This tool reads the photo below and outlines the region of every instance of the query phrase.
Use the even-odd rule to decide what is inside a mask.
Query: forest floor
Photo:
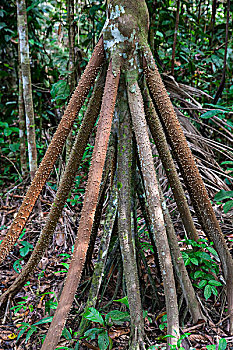
[[[1,311],[0,342],[0,350],[19,350],[28,349],[35,350],[41,348],[41,340],[46,333],[49,323],[43,323],[33,327],[36,322],[53,315],[64,281],[72,252],[72,247],[74,243],[84,189],[85,177],[79,188],[79,200],[72,204],[72,200],[64,209],[51,244],[45,255],[21,291],[7,305],[5,309]],[[179,287],[178,293],[181,321],[181,336],[185,336],[182,342],[183,348],[201,350],[225,349],[220,343],[218,348],[214,346],[222,339],[226,339],[228,349],[233,349],[233,337],[228,334],[229,325],[226,310],[226,300],[224,288],[218,288],[218,296],[212,295],[207,301],[204,297],[203,289],[195,288],[208,322],[201,321],[193,326]],[[20,270],[26,263],[41,231],[55,195],[53,188],[56,181],[47,184],[40,198],[40,202],[36,206],[14,250],[8,257],[1,268],[0,288],[2,293],[9,287],[16,278]],[[153,291],[150,285],[147,272],[143,266],[139,264],[140,281],[143,305],[143,309],[148,311],[145,320],[145,333],[148,347],[156,344],[155,349],[162,349],[166,344],[163,338],[166,334],[165,303],[164,305],[163,287],[156,277],[158,273],[154,261],[154,256],[150,250],[147,235],[139,237],[144,244],[144,250],[147,262],[156,283],[156,287],[161,301],[160,307],[155,307]],[[96,340],[80,339],[78,345],[76,335],[81,315],[85,306],[91,279],[91,273],[98,251],[101,233],[101,226],[94,250],[92,265],[85,268],[66,326],[67,332],[63,332],[63,336],[59,345],[59,349],[99,349]],[[0,239],[3,238],[21,203],[28,183],[7,184],[3,189],[4,195],[1,200],[0,217],[1,228]],[[105,288],[101,289],[97,308],[102,315],[111,310],[127,311],[125,306],[116,301],[106,308],[104,306],[112,299],[117,283],[119,265],[115,259],[104,280]],[[108,333],[113,343],[112,349],[126,349],[129,340],[130,330],[129,321],[122,324],[109,327]],[[222,222],[229,247],[232,251],[233,239],[232,216],[228,216]],[[174,218],[174,223],[179,239],[183,239],[183,229],[177,214]],[[125,284],[122,282],[115,299],[123,298],[125,294]],[[187,248],[185,242],[180,240],[180,245],[183,250]],[[92,323],[91,327],[100,327],[97,323]],[[19,336],[21,329],[25,331]],[[221,281],[221,268],[219,276]]]

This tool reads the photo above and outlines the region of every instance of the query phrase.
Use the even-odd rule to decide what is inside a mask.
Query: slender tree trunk
[[[94,270],[92,278],[90,290],[88,296],[88,300],[87,300],[84,312],[90,307],[96,307],[96,302],[97,304],[99,292],[104,274],[104,270],[107,258],[109,246],[115,222],[117,210],[117,190],[116,186],[113,186],[110,197],[105,217],[105,220],[99,250],[98,258],[95,264]],[[90,321],[82,317],[79,327],[78,331],[78,335],[81,337],[89,325]]]
[[[177,36],[179,21],[180,4],[180,0],[178,0],[177,3],[176,18],[175,27],[173,43],[172,55],[171,68],[171,73],[174,77],[174,70],[175,58],[176,44],[177,40]]]
[[[135,249],[135,241],[133,244],[133,239],[131,231],[131,178],[132,156],[132,132],[130,122],[130,116],[125,89],[122,83],[118,96],[118,103],[117,107],[119,118],[119,137],[118,160],[118,178],[119,200],[118,231],[123,263],[123,267],[126,283],[130,311],[131,325],[131,342],[129,348],[131,350],[136,350],[145,349],[144,342],[144,322],[143,317],[139,283]]]
[[[72,94],[74,90],[76,85],[75,63],[75,49],[74,51],[75,43],[75,36],[74,15],[74,0],[67,0],[67,17],[68,27],[69,49],[69,66],[68,68],[70,72],[68,76],[68,80],[70,89],[70,91]],[[69,157],[73,143],[72,130],[71,131],[66,142],[66,164],[68,161]]]
[[[24,111],[23,91],[22,74],[21,64],[20,53],[20,46],[18,42],[18,57],[19,67],[18,71],[19,83],[19,91],[18,102],[19,122],[19,132],[20,152],[20,159],[22,178],[23,176],[24,178],[27,173],[27,162],[26,141],[26,134],[25,136],[26,127]]]
[[[185,266],[179,246],[173,223],[172,222],[170,214],[166,204],[166,201],[163,195],[160,185],[159,184],[160,199],[162,204],[164,219],[166,226],[166,230],[171,253],[172,257],[173,265],[175,270],[181,287],[190,313],[195,324],[200,320],[206,319],[205,318],[202,313],[200,303],[199,303],[195,294],[194,288],[192,284]]]
[[[19,36],[20,54],[20,58],[22,75],[23,93],[24,103],[26,118],[26,123],[28,146],[29,165],[31,180],[34,178],[37,168],[37,154],[36,145],[35,124],[33,103],[32,92],[31,80],[30,61],[29,53],[28,32],[27,20],[26,5],[25,0],[17,0],[17,12],[18,30]]]
[[[229,27],[230,9],[230,0],[227,0],[227,11],[226,28],[225,45],[224,58],[223,67],[222,76],[219,87],[214,98],[214,104],[217,104],[218,101],[221,96],[224,89],[225,84],[225,80],[227,61],[227,51],[228,45]]]
[[[199,237],[193,222],[190,210],[186,199],[185,194],[174,163],[162,126],[151,99],[146,85],[144,85],[143,92],[143,96],[147,121],[160,157],[170,185],[183,223],[185,229],[188,237],[193,240],[198,241]]]
[[[179,318],[177,301],[176,290],[171,257],[165,226],[160,199],[157,181],[149,139],[143,106],[143,102],[140,90],[136,81],[132,76],[127,76],[128,84],[128,96],[131,115],[138,148],[144,183],[152,221],[152,224],[156,233],[156,242],[161,268],[161,273],[163,278],[166,303],[166,307],[168,320],[168,334],[175,337],[168,340],[168,344],[174,345],[176,344],[179,337]],[[169,345],[167,347],[169,350]]]

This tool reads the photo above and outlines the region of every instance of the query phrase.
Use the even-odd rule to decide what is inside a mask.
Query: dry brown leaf
[[[188,335],[190,336],[188,337],[191,342],[207,342],[207,338],[204,336],[200,334],[190,334],[192,335]]]

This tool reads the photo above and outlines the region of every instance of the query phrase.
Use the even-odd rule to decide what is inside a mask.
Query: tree
[[[30,63],[29,50],[28,35],[27,20],[26,5],[25,0],[18,0],[17,3],[18,32],[19,36],[19,52],[20,70],[22,77],[23,96],[24,104],[26,119],[26,123],[28,146],[29,164],[31,180],[34,178],[37,168],[37,152],[36,148],[35,127],[34,112],[32,94]]]
[[[100,107],[101,95],[96,99],[97,83],[93,93],[94,101],[98,101],[94,110],[89,108],[83,122],[89,127],[88,132],[83,132],[85,126],[81,127],[60,185],[55,202],[51,210],[46,228],[38,243],[40,257],[48,243],[69,192],[75,172],[74,159],[78,152],[77,143],[83,147],[100,108],[100,114],[95,144],[74,251],[69,270],[56,312],[45,340],[42,349],[54,349],[58,342],[74,297],[85,261],[99,197],[115,106],[117,100],[118,151],[117,185],[118,189],[118,228],[128,295],[132,330],[131,349],[144,349],[143,323],[134,247],[131,223],[130,197],[135,191],[132,179],[133,166],[136,162],[136,151],[132,151],[133,147],[138,149],[139,162],[136,172],[140,174],[143,182],[145,199],[148,205],[148,216],[154,233],[164,287],[168,320],[168,334],[173,335],[170,344],[176,344],[179,334],[179,324],[175,285],[171,259],[178,273],[180,282],[186,293],[191,288],[184,265],[179,265],[179,248],[174,238],[174,230],[156,177],[150,145],[144,108],[148,117],[152,116],[149,122],[155,141],[157,136],[155,131],[163,126],[167,138],[179,165],[195,209],[206,235],[213,241],[220,257],[227,284],[228,305],[232,328],[232,280],[233,262],[213,210],[206,190],[194,160],[147,43],[147,34],[149,23],[146,3],[142,0],[136,4],[135,0],[108,1],[108,20],[90,61],[71,100],[16,218],[8,234],[0,247],[1,258],[4,258],[17,239],[44,184],[58,155],[61,151],[72,124],[99,71],[98,82],[105,74],[100,68],[105,60],[108,66],[102,102]],[[189,215],[184,196],[177,188],[180,186],[166,142],[166,138],[161,133],[161,140],[156,140],[161,158],[168,157],[174,175],[169,175],[168,164],[164,163],[180,213],[183,206]],[[2,296],[1,301],[8,295],[14,293],[22,281],[19,276],[13,288]],[[139,82],[143,81],[142,68],[150,91],[150,98],[146,87],[139,88]],[[186,224],[190,235],[196,236],[195,228],[190,222],[190,216]],[[35,265],[31,264],[30,269],[27,265],[23,272],[26,276]],[[153,130],[157,116],[156,109],[160,119],[157,128]],[[199,312],[197,318],[202,316],[198,303],[195,301]],[[192,315],[192,303],[187,301]],[[92,123],[86,118],[91,117]],[[89,107],[93,102],[91,97]],[[45,234],[50,230],[50,235]]]

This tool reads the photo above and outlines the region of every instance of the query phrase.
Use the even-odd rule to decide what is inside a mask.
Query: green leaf
[[[128,297],[126,296],[120,299],[114,300],[112,301],[119,302],[125,305],[129,308]]]
[[[103,330],[99,328],[92,328],[88,330],[84,333],[84,337],[90,340],[94,340],[96,336],[102,332]]]
[[[106,315],[105,319],[108,324],[115,323],[122,323],[126,321],[130,321],[130,316],[128,312],[122,312],[118,310],[112,310]]]
[[[72,339],[72,336],[68,329],[65,327],[62,332],[62,335],[65,339],[70,340]]]
[[[19,333],[17,337],[17,340],[20,338],[27,329],[29,327],[24,327],[26,326],[22,327],[22,328]]]
[[[163,33],[159,31],[155,31],[157,32],[155,34],[160,37],[163,38]]]
[[[2,22],[0,24],[0,30],[5,27],[7,27],[6,23]]]
[[[206,300],[209,299],[212,293],[212,289],[210,285],[208,283],[205,287],[204,292],[204,296]]]
[[[69,264],[67,263],[60,263],[60,265],[63,265],[68,271],[69,268]]]
[[[233,191],[229,191],[221,190],[215,195],[214,200],[217,201],[221,201],[225,199],[229,199],[233,197]]]
[[[218,292],[215,286],[211,286],[212,293],[216,296],[218,296]]]
[[[233,206],[233,200],[229,200],[231,201],[228,201],[224,204],[223,209],[224,213],[228,213],[229,211]]]
[[[216,346],[214,345],[208,345],[206,346],[207,350],[216,350]]]
[[[108,348],[109,344],[109,339],[107,331],[103,331],[105,332],[100,333],[98,337],[98,345],[100,349],[101,350],[106,350]]]
[[[204,288],[202,287],[206,286],[207,282],[206,280],[201,280],[198,285],[199,288]]]
[[[223,338],[219,340],[219,343],[218,350],[225,350],[227,346],[227,342],[225,338],[224,340]]]
[[[20,255],[23,257],[25,257],[33,247],[29,242],[25,241],[23,241],[19,242],[23,245],[23,248],[20,248]]]
[[[198,265],[198,260],[195,258],[191,258],[191,262],[195,265]]]
[[[7,129],[4,129],[4,135],[6,136],[10,136],[13,131],[9,128],[5,128]]]
[[[67,98],[68,97],[70,93],[69,86],[66,81],[62,80],[59,80],[59,81],[52,85],[52,88],[50,92],[52,97],[55,101],[59,100],[63,100]]]
[[[23,259],[19,259],[15,261],[13,265],[13,269],[18,273],[20,273],[20,271],[22,268],[21,263],[20,265],[20,261]]]
[[[83,317],[84,317],[89,320],[93,322],[97,322],[101,324],[102,325],[104,325],[104,321],[100,313],[99,312],[99,311],[92,307],[91,307],[84,313]]]
[[[194,278],[196,279],[201,277],[205,274],[201,271],[196,271],[194,274]]]
[[[74,350],[78,350],[79,348],[79,341],[78,341],[75,346]]]
[[[233,161],[223,161],[225,162],[221,162],[221,165],[227,164],[227,165],[231,164],[229,165],[233,165]]]
[[[208,284],[212,285],[213,286],[220,286],[223,284],[220,282],[215,280],[211,280],[207,282],[209,283]]]
[[[208,119],[212,117],[221,113],[223,113],[223,111],[217,110],[210,110],[206,112],[199,117],[203,119]]]
[[[47,323],[52,322],[53,316],[48,316],[50,317],[46,317],[35,323],[32,325],[34,326]]]
[[[25,343],[26,344],[29,339],[34,332],[37,331],[36,327],[32,327],[32,329],[31,327],[27,333]]]
[[[216,251],[213,247],[206,247],[207,250],[211,253],[216,256],[218,256],[217,252]]]

